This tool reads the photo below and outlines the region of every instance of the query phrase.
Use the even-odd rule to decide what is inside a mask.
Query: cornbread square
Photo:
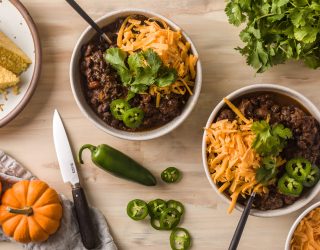
[[[15,75],[15,74],[8,70],[0,66],[0,90],[3,90],[8,88],[17,85],[20,80],[19,77]]]
[[[8,38],[4,33],[0,32],[0,66],[1,66],[14,73],[18,75],[25,71],[32,62],[29,57]]]

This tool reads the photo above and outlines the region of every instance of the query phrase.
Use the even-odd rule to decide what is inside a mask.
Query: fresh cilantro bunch
[[[241,31],[240,36],[241,40],[245,43],[245,46],[236,48],[240,53],[246,57],[247,63],[257,70],[258,73],[263,72],[274,65],[282,63],[290,59],[301,60],[309,67],[315,69],[320,67],[320,0],[228,0],[225,11],[231,24],[238,26],[242,23],[246,22],[246,27]]]
[[[278,156],[283,149],[286,145],[286,140],[292,138],[292,133],[289,128],[285,128],[283,124],[278,124],[271,126],[264,120],[260,120],[262,121],[257,121],[253,123],[251,129],[256,135],[252,145],[256,152],[262,156]]]
[[[137,93],[145,92],[149,87],[150,85],[154,84],[160,87],[164,87],[169,85],[176,81],[177,73],[175,69],[166,67],[157,53],[151,49],[131,54],[128,58],[128,54],[124,51],[118,48],[110,48],[106,50],[104,56],[105,60],[112,65],[113,68],[117,70],[118,75],[119,75],[124,86],[129,87],[132,92]]]
[[[262,156],[262,163],[260,167],[256,173],[256,180],[261,183],[266,184],[275,177],[278,172],[277,163],[277,156],[281,153],[283,149],[286,145],[288,139],[292,138],[292,133],[289,128],[285,128],[283,124],[278,124],[271,126],[264,120],[253,122],[251,129],[255,134],[255,138],[252,145],[256,152]]]

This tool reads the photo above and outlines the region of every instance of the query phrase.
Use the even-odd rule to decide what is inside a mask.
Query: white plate
[[[32,63],[27,70],[21,74],[20,78],[21,80],[19,84],[20,92],[18,95],[13,94],[12,88],[8,90],[9,93],[6,101],[3,95],[0,95],[0,104],[4,104],[3,111],[0,111],[0,127],[12,120],[25,106],[31,97],[40,73],[41,50],[38,35],[34,24],[28,12],[20,2],[16,0],[0,0],[0,30],[4,33],[20,48],[27,54],[32,61]]]

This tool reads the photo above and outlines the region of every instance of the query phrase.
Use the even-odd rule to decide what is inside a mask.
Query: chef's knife
[[[53,135],[55,148],[63,180],[66,183],[70,183],[72,187],[72,192],[76,214],[77,219],[82,240],[83,244],[87,249],[91,249],[95,248],[98,242],[96,234],[94,228],[85,194],[80,184],[76,166],[66,132],[59,114],[55,109],[53,119]]]

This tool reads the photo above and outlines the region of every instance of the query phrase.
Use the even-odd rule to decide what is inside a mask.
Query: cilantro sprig
[[[255,138],[253,142],[252,146],[256,151],[259,155],[263,156],[260,168],[256,171],[256,180],[261,183],[266,184],[277,175],[278,171],[277,162],[277,157],[282,151],[286,145],[288,139],[292,138],[292,132],[289,128],[285,128],[283,124],[278,124],[271,126],[265,120],[253,122],[251,129],[255,134]]]
[[[262,163],[259,169],[257,170],[256,175],[256,179],[259,183],[266,184],[277,175],[278,171],[276,158],[271,156],[267,156],[269,157],[265,157],[262,159]]]
[[[283,124],[278,124],[271,126],[264,120],[260,120],[262,121],[257,121],[253,123],[251,129],[255,134],[255,138],[252,145],[256,152],[262,156],[277,156],[283,149],[286,145],[286,140],[292,138],[292,133],[289,128],[285,128]]]
[[[241,31],[240,36],[241,40],[245,43],[245,46],[236,48],[241,54],[245,56],[248,64],[255,68],[258,73],[264,72],[269,68],[275,65],[283,63],[290,59],[301,60],[309,67],[315,69],[320,67],[320,0],[257,0],[253,1],[249,0],[228,0],[225,11],[231,24],[238,26],[243,23],[246,23],[246,27]]]
[[[124,86],[129,87],[132,92],[136,93],[140,93],[145,91],[153,84],[154,84],[160,87],[164,87],[169,85],[176,81],[177,73],[175,69],[166,67],[162,61],[158,54],[151,49],[134,53],[129,56],[126,52],[118,48],[110,48],[105,51],[104,57],[106,62],[110,63],[117,72]]]

